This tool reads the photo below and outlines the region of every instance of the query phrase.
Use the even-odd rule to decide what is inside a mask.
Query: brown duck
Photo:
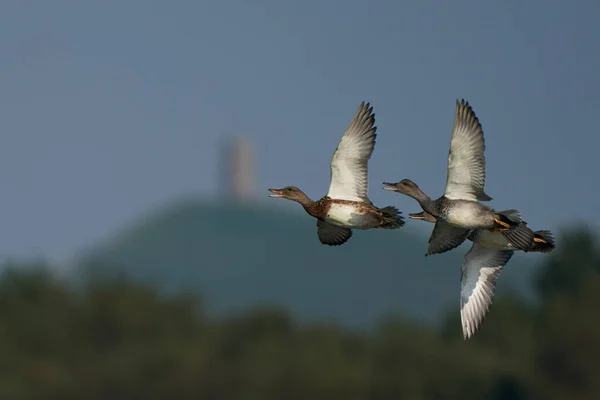
[[[330,185],[328,193],[322,198],[316,201],[311,200],[303,191],[294,186],[287,186],[281,189],[269,189],[271,198],[284,198],[298,202],[303,206],[307,213],[317,219],[317,234],[321,243],[332,246],[344,244],[352,235],[352,229],[370,229],[374,228],[397,229],[404,225],[404,221],[397,209],[392,206],[378,208],[372,204],[367,195],[368,189],[368,162],[374,149],[376,134],[375,118],[372,107],[363,101],[343,135],[332,158],[331,165]]]

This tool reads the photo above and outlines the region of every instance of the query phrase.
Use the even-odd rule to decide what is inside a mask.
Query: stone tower
[[[254,199],[255,187],[254,152],[251,140],[240,138],[226,140],[222,154],[223,164],[221,169],[223,175],[220,181],[221,190],[226,198],[238,202],[247,202]]]

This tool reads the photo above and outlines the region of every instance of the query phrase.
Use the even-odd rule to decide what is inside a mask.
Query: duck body
[[[506,237],[506,231],[500,231],[492,229],[472,229],[465,238],[472,242],[476,243],[489,249],[500,250],[525,251],[514,244]],[[554,249],[554,240],[551,231],[545,230],[533,231],[534,238],[528,251],[535,252],[546,252]],[[413,219],[422,220],[433,223],[437,223],[437,218],[430,213],[425,211],[418,213],[413,213],[409,214],[409,218]],[[526,222],[520,220],[519,225],[521,229],[525,228],[529,229]],[[499,213],[504,213],[511,214],[514,210],[508,210],[504,211],[499,211]]]
[[[476,201],[464,200],[452,200],[444,196],[442,196],[436,200],[428,202],[424,202],[421,204],[424,210],[435,216],[439,220],[445,221],[452,225],[463,228],[471,229],[492,228],[497,226],[495,219],[494,211],[490,208]]]
[[[377,228],[388,229],[393,229],[401,227],[404,223],[399,211],[394,207],[377,208],[371,203],[334,199],[326,196],[314,202],[308,201],[301,203],[308,214],[322,221],[335,226],[356,229],[373,229]]]
[[[374,228],[378,227],[381,223],[380,219],[376,213],[377,211],[374,207],[353,202],[336,200],[329,203],[329,209],[324,220],[338,226],[347,226],[362,229]]]
[[[481,245],[491,249],[502,250],[519,250],[508,241],[500,232],[494,231],[490,231],[486,229],[481,229],[479,230],[474,230],[469,234],[468,239],[473,242],[481,244]]]
[[[335,200],[327,199],[328,208],[326,212],[324,220],[327,222],[337,226],[342,226],[360,229],[385,228],[389,226],[391,221],[387,218],[385,212],[371,204],[346,200]]]

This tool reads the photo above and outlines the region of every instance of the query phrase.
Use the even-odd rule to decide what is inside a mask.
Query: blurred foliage
[[[0,280],[0,399],[68,398],[93,399],[427,399],[581,399],[600,398],[600,323],[595,311],[600,302],[600,255],[597,236],[585,229],[568,231],[559,239],[557,251],[543,258],[539,275],[533,283],[539,292],[539,303],[531,305],[507,296],[497,298],[482,330],[470,341],[461,340],[459,313],[452,311],[442,332],[399,317],[390,317],[371,332],[359,332],[333,324],[299,324],[285,309],[265,308],[226,318],[208,317],[202,307],[202,299],[192,295],[165,296],[154,287],[131,283],[124,279],[90,277],[83,287],[59,279],[43,266],[7,265]]]

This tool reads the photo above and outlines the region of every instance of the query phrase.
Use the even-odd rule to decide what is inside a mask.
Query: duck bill
[[[398,190],[396,186],[394,183],[383,182],[384,187],[382,188],[385,190],[394,191],[398,191]]]
[[[423,212],[419,212],[421,213],[409,213],[409,218],[419,220],[425,220],[425,217]]]
[[[429,222],[434,223],[436,222],[436,218],[429,214],[424,212],[419,212],[421,213],[409,213],[409,218],[413,219],[426,221]]]
[[[284,197],[283,193],[281,190],[277,189],[268,189],[272,194],[269,195],[269,197],[274,198],[280,198]]]

